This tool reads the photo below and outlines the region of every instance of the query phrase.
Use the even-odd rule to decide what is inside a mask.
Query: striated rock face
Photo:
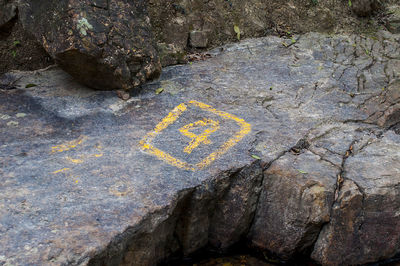
[[[161,67],[157,53],[154,47],[149,18],[147,14],[145,1],[111,1],[62,0],[64,1],[22,1],[19,5],[19,18],[27,31],[35,36],[45,49],[65,71],[84,84],[97,89],[130,89],[159,76]]]
[[[271,37],[247,40],[210,51],[207,60],[166,68],[160,80],[145,85],[141,93],[127,101],[122,101],[112,92],[91,90],[75,82],[73,78],[58,68],[32,72],[11,72],[0,78],[0,88],[0,119],[0,264],[154,265],[173,255],[186,255],[206,246],[222,251],[240,240],[248,241],[252,246],[287,260],[297,255],[310,256],[318,263],[332,265],[362,264],[391,258],[400,252],[399,153],[400,149],[398,81],[400,77],[400,36],[381,31],[376,38],[347,35],[329,36],[313,33],[296,36],[297,42],[292,45],[290,39]]]

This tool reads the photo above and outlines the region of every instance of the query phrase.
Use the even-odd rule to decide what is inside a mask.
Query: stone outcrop
[[[114,1],[92,1],[65,0],[61,1],[22,1],[19,5],[19,18],[26,30],[35,36],[45,49],[65,71],[87,86],[98,89],[123,89],[128,90],[159,76],[161,68],[157,52],[155,48],[145,1],[137,1],[133,2],[124,0]]]
[[[400,251],[400,212],[399,162],[400,141],[398,115],[398,95],[400,36],[381,31],[375,38],[347,35],[328,36],[315,33],[295,36],[297,42],[293,44],[289,38],[270,37],[246,40],[209,51],[207,59],[190,64],[166,67],[160,79],[145,85],[141,93],[127,101],[120,100],[113,92],[91,90],[75,82],[72,77],[56,67],[36,72],[11,72],[0,78],[0,83],[13,84],[0,91],[0,235],[0,264],[154,265],[175,254],[187,255],[205,246],[222,251],[240,240],[283,259],[290,259],[298,255],[312,257],[317,263],[337,265],[358,264],[381,261],[395,257]]]

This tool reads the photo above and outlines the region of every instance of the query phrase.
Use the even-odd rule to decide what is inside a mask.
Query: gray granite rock
[[[247,40],[210,51],[211,58],[191,64],[165,68],[160,79],[144,86],[142,91],[127,101],[120,100],[115,92],[90,90],[76,83],[73,78],[58,68],[32,72],[11,72],[0,78],[0,83],[13,83],[12,89],[0,90],[0,235],[0,262],[7,264],[153,265],[176,253],[188,254],[207,245],[223,250],[245,237],[257,247],[286,258],[312,250],[312,257],[321,264],[362,263],[387,259],[399,252],[398,148],[400,141],[396,131],[399,125],[397,121],[398,103],[396,84],[399,77],[399,36],[385,32],[373,39],[355,36],[327,36],[313,33],[304,35],[293,45],[289,39],[273,37]],[[383,115],[374,116],[379,110]]]

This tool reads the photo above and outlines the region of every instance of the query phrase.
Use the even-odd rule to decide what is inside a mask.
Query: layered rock
[[[159,59],[153,41],[149,18],[147,14],[145,1],[102,1],[64,0],[66,1],[22,1],[19,6],[19,18],[28,32],[34,35],[47,51],[65,71],[87,86],[98,89],[123,89],[127,90],[138,86],[148,80],[158,77],[161,70]]]

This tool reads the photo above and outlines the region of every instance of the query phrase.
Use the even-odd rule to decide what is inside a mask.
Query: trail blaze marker
[[[200,120],[194,123],[191,123],[183,127],[179,130],[182,134],[192,139],[192,140],[189,144],[183,151],[189,154],[202,143],[207,144],[211,144],[211,142],[208,138],[212,133],[218,130],[220,126],[218,121],[214,121],[210,119],[203,119],[205,120]],[[207,128],[202,134],[198,135],[194,134],[190,130],[195,128],[199,126],[204,126],[202,127],[210,126],[210,128]]]
[[[153,131],[149,132],[139,143],[142,149],[146,151],[171,165],[187,170],[193,171],[202,169],[209,165],[220,156],[227,152],[232,147],[237,144],[241,139],[251,131],[251,125],[234,115],[221,111],[217,110],[206,104],[192,100],[187,103],[183,103],[177,106],[158,124],[156,126]],[[193,106],[201,109],[219,117],[222,120],[231,120],[235,122],[239,125],[240,129],[236,132],[223,144],[205,158],[196,164],[192,164],[181,160],[166,152],[159,149],[152,144],[153,140],[164,130],[173,123],[186,111],[188,106]],[[212,144],[209,138],[212,133],[217,132],[220,128],[220,121],[205,118],[191,123],[190,123],[180,128],[179,132],[190,139],[189,144],[182,150],[187,154],[191,154],[193,150],[197,148],[201,145],[208,145]],[[201,134],[195,134],[193,130],[204,129]]]

